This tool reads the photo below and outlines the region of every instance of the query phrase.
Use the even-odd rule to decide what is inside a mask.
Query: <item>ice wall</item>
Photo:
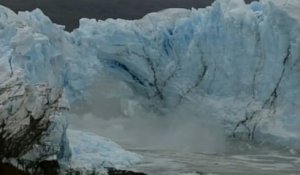
[[[93,19],[81,19],[80,27],[71,33],[63,32],[62,27],[54,24],[38,10],[31,12],[22,12],[17,15],[1,6],[0,52],[12,72],[17,67],[22,67],[29,82],[35,82],[47,81],[52,86],[64,87],[65,92],[71,103],[82,100],[88,100],[90,94],[85,90],[96,80],[101,82],[101,76],[107,73],[113,75],[118,80],[126,82],[133,90],[135,96],[144,98],[140,102],[161,112],[162,108],[172,109],[179,106],[184,100],[197,104],[206,111],[216,113],[215,119],[223,123],[229,135],[247,137],[251,139],[266,140],[280,144],[295,147],[299,146],[300,102],[300,63],[299,14],[300,4],[297,0],[285,1],[278,0],[274,1],[264,0],[247,5],[241,0],[218,0],[210,8],[186,10],[182,9],[172,9],[150,14],[139,20],[129,21],[119,19],[115,20],[97,21]]]
[[[8,163],[21,170],[33,174],[65,174],[68,172],[87,174],[106,174],[105,168],[109,167],[116,168],[123,168],[140,161],[141,157],[133,153],[123,150],[121,147],[109,140],[92,134],[74,130],[68,130],[67,114],[69,110],[68,100],[65,96],[74,97],[69,100],[77,99],[79,101],[82,96],[80,90],[86,88],[85,82],[91,82],[92,77],[87,78],[94,73],[85,68],[89,66],[88,59],[81,59],[76,52],[77,48],[70,42],[69,34],[64,32],[61,27],[51,23],[51,21],[38,10],[31,12],[23,12],[17,15],[5,7],[0,6],[0,163]],[[79,71],[78,67],[84,69],[84,71]]]
[[[59,165],[67,165],[71,155],[68,139],[66,135],[67,122],[65,114],[68,109],[67,103],[63,100],[61,91],[57,89],[51,88],[46,84],[32,85],[25,83],[21,72],[15,71],[13,75],[6,75],[6,78],[1,77],[0,90],[0,163],[10,163],[18,168],[31,173],[44,174],[51,171],[56,172],[58,169]]]
[[[300,6],[298,1],[273,1],[265,0],[247,5],[241,0],[219,0],[206,9],[194,9],[190,10],[176,9],[171,9],[147,15],[143,19],[134,21],[116,20],[99,21],[84,19],[80,20],[80,27],[71,34],[75,44],[80,48],[83,55],[91,55],[99,60],[105,69],[130,85],[135,92],[149,99],[155,105],[173,107],[180,105],[183,100],[189,100],[212,112],[218,111],[216,118],[224,122],[228,132],[236,136],[244,132],[248,138],[252,139],[256,136],[262,140],[268,139],[285,144],[299,145],[300,101],[299,57],[300,53],[299,34],[299,12]]]

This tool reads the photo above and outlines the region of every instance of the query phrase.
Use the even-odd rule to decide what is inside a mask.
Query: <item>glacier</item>
[[[190,101],[211,112],[218,111],[215,120],[222,121],[229,135],[244,135],[250,139],[255,139],[275,143],[279,145],[297,148],[299,144],[299,108],[300,102],[298,98],[300,94],[299,65],[300,46],[299,41],[299,1],[274,1],[264,0],[247,5],[241,0],[218,0],[210,8],[186,10],[182,9],[170,9],[147,15],[141,20],[128,21],[120,19],[114,20],[98,21],[91,19],[81,19],[80,27],[71,33],[72,40],[78,47],[83,56],[93,58],[101,63],[103,69],[128,84],[137,95],[145,97],[143,101],[148,101],[148,105],[157,108],[175,108],[181,104],[183,100]]]
[[[296,0],[262,0],[246,5],[243,0],[218,0],[209,7],[202,9],[169,9],[159,12],[149,14],[138,20],[109,19],[104,21],[92,19],[81,19],[79,28],[69,33],[65,31],[63,26],[55,24],[38,9],[31,12],[21,12],[17,14],[4,7],[0,6],[0,84],[5,78],[22,72],[25,81],[32,85],[46,82],[50,87],[62,89],[71,106],[81,102],[88,102],[93,95],[87,89],[96,82],[101,84],[101,80],[108,74],[118,81],[126,83],[132,90],[137,102],[146,108],[163,114],[187,102],[197,105],[208,113],[214,113],[213,119],[222,123],[228,136],[266,142],[293,149],[299,149],[300,141],[300,77],[300,2]]]
[[[66,137],[67,119],[65,115],[68,110],[68,104],[64,99],[60,89],[51,88],[46,84],[41,84],[31,85],[26,83],[21,72],[15,71],[13,75],[9,75],[5,77],[1,77],[0,92],[0,119],[1,123],[0,128],[0,157],[1,163],[10,163],[16,167],[34,174],[44,174],[45,171],[51,171],[56,172],[58,164],[65,165],[69,160],[71,156],[69,145],[69,139]],[[47,170],[42,166],[48,166]]]
[[[96,170],[100,167],[113,167],[119,169],[123,169],[128,167],[141,161],[142,157],[139,155],[124,150],[118,145],[107,138],[101,137],[95,134],[91,133],[68,129],[68,136],[71,144],[70,145],[71,151],[74,155],[71,159],[71,163],[72,169],[76,169],[80,170],[84,169],[91,170]]]
[[[23,73],[20,69],[15,69],[13,74],[5,69],[1,69],[4,76],[0,76],[0,140],[0,159],[2,164],[9,164],[19,169],[31,174],[91,174],[95,173],[100,174],[108,174],[106,168],[113,168],[124,169],[141,161],[142,157],[134,153],[125,150],[115,143],[108,139],[94,134],[76,130],[68,129],[67,115],[69,111],[69,105],[61,90],[58,88],[49,87],[48,83],[30,84],[24,80]],[[4,171],[1,163],[1,173],[8,174],[13,173]]]
[[[78,173],[87,174],[91,173],[106,174],[105,167],[118,168],[124,168],[141,161],[141,156],[124,150],[119,146],[108,139],[80,131],[68,129],[67,115],[70,106],[66,95],[73,96],[77,91],[75,89],[73,94],[65,93],[63,89],[67,86],[64,82],[68,78],[70,81],[72,75],[82,83],[81,79],[85,79],[88,74],[77,75],[72,72],[68,73],[64,72],[68,66],[73,67],[74,63],[68,65],[68,59],[71,59],[72,49],[77,50],[69,42],[67,37],[60,38],[66,34],[62,29],[62,27],[54,24],[38,10],[32,13],[24,12],[20,17],[10,10],[4,7],[0,7],[0,14],[1,34],[0,41],[1,48],[0,67],[0,116],[1,124],[0,128],[1,149],[0,158],[2,163],[8,163],[24,171],[39,174],[65,173]],[[79,87],[75,80],[72,80],[72,86],[81,89],[86,86]],[[39,32],[39,27],[47,33],[45,35]],[[71,55],[62,52],[68,49]],[[78,70],[74,68],[67,68],[70,70]],[[84,62],[75,65],[85,64]],[[43,166],[48,166],[44,170]],[[19,145],[22,142],[23,146]],[[49,26],[44,25],[48,23]]]

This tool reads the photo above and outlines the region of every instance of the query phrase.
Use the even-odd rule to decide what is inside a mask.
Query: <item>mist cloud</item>
[[[137,148],[158,149],[164,149],[182,151],[187,151],[211,153],[220,152],[224,150],[225,144],[225,138],[222,127],[218,122],[214,120],[215,116],[206,109],[203,109],[196,104],[185,100],[180,106],[175,109],[166,109],[164,114],[149,110],[142,105],[143,99],[136,97],[134,93],[124,82],[115,80],[113,77],[106,76],[101,78],[90,90],[91,95],[89,103],[81,104],[73,107],[72,114],[69,119],[72,127],[83,130],[94,132],[98,134],[112,139],[122,144]]]

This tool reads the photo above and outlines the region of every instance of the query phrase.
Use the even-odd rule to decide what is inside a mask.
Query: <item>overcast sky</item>
[[[32,10],[33,9],[38,8],[42,9],[44,13],[48,16],[55,22],[61,24],[66,25],[68,30],[70,30],[78,26],[78,20],[83,17],[93,18],[100,19],[115,18],[132,19],[137,19],[142,17],[146,14],[150,12],[158,11],[167,8],[190,8],[194,7],[197,8],[201,7],[205,7],[211,4],[214,0],[0,0],[0,4],[8,7],[16,11]],[[248,2],[252,0],[246,0]]]

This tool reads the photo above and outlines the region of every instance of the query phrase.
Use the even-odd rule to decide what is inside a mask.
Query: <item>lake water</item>
[[[134,166],[129,170],[133,170],[146,173],[148,175],[197,175],[196,172],[201,175],[300,175],[300,153],[294,150],[279,148],[275,148],[274,145],[269,145],[253,142],[248,140],[244,141],[227,137],[224,143],[220,141],[220,147],[225,147],[219,153],[212,153],[218,142],[209,142],[206,138],[199,139],[199,134],[192,134],[191,139],[184,139],[187,135],[180,137],[176,135],[177,141],[183,144],[176,143],[173,139],[168,139],[169,133],[164,137],[157,139],[150,138],[153,135],[159,135],[163,133],[156,126],[157,133],[148,131],[154,131],[146,127],[150,127],[159,122],[150,122],[144,118],[145,124],[131,120],[125,122],[117,120],[108,122],[98,118],[87,118],[83,120],[74,117],[69,118],[76,128],[82,129],[89,128],[88,131],[94,132],[98,134],[109,138],[118,143],[124,148],[130,151],[135,152],[143,156],[143,161],[139,164]],[[199,151],[195,152],[187,149],[189,151],[183,151],[185,147],[191,147],[191,143],[195,145],[194,150],[203,150],[202,148],[197,149],[196,146],[206,145],[205,150],[212,151],[210,154]],[[135,135],[144,138],[135,140]],[[193,142],[192,138],[200,140]],[[213,149],[207,149],[207,146],[211,147]],[[181,130],[178,126],[176,130]],[[173,146],[170,144],[177,144]],[[80,121],[78,124],[76,121]],[[184,128],[182,131],[186,131]]]
[[[138,171],[146,173],[149,175],[198,175],[196,174],[205,175],[300,175],[300,155],[291,150],[277,150],[267,146],[261,146],[245,142],[233,143],[227,152],[219,154],[210,154],[164,150],[138,149],[129,149],[144,156],[144,161],[132,168]]]

